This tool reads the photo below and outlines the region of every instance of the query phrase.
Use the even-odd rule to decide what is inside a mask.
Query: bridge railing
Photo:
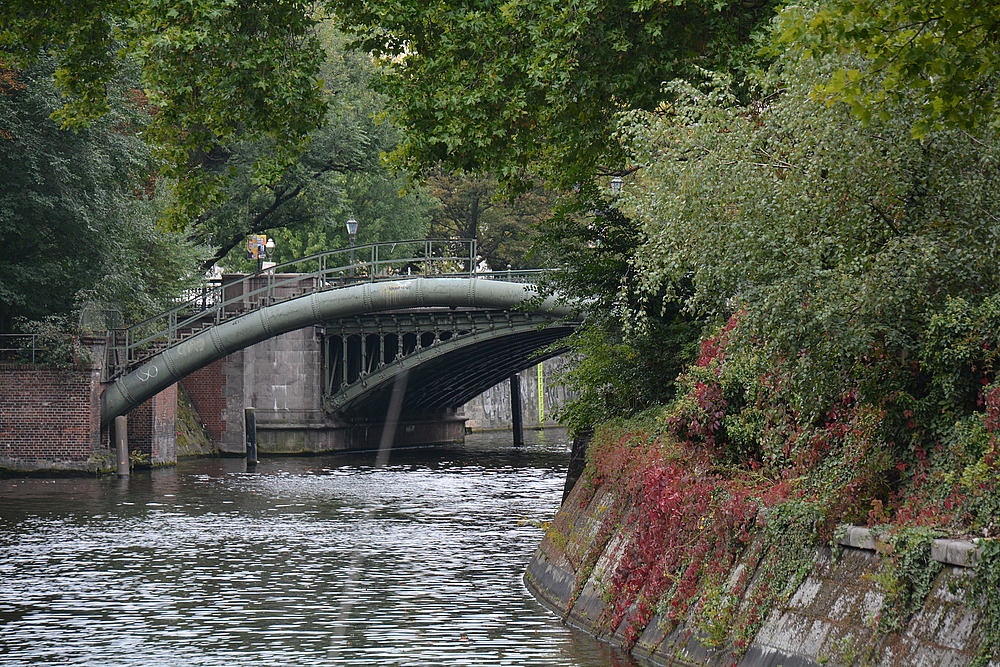
[[[191,292],[173,308],[127,328],[108,331],[106,368],[112,377],[206,329],[264,307],[315,292],[341,288],[361,283],[402,279],[407,276],[472,277],[530,283],[537,280],[542,270],[478,271],[481,261],[476,252],[476,241],[460,239],[424,239],[387,243],[376,243],[329,251],[287,262],[235,280],[210,282]]]

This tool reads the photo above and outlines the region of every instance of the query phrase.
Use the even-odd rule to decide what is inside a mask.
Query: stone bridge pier
[[[259,452],[263,454],[300,454],[353,449],[377,449],[385,421],[379,414],[351,416],[331,414],[324,410],[323,379],[323,338],[321,327],[308,327],[272,338],[231,354],[187,376],[181,383],[212,439],[223,453],[240,454],[244,452],[244,408],[255,408]],[[394,438],[394,445],[412,445],[461,441],[464,436],[465,420],[460,410],[444,410],[418,416],[402,414]]]

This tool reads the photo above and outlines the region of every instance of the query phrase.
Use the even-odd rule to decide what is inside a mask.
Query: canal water
[[[241,459],[207,459],[179,462],[178,467],[137,474],[128,479],[0,479],[0,665],[257,666],[457,666],[632,667],[633,660],[562,624],[527,593],[520,578],[560,500],[569,449],[564,431],[527,432],[528,444],[516,450],[508,432],[470,435],[466,445],[392,453],[386,465],[376,465],[375,454],[265,459],[249,472]]]

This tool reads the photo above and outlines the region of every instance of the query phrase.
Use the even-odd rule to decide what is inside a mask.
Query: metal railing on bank
[[[0,334],[0,363],[11,363],[15,364],[26,363],[37,363],[44,351],[39,342],[39,334]]]
[[[544,269],[493,271],[478,271],[481,260],[477,255],[476,240],[426,239],[386,243],[376,243],[329,251],[283,263],[259,272],[231,280],[216,280],[188,293],[175,307],[130,327],[108,331],[106,367],[110,376],[121,374],[144,360],[209,328],[267,306],[316,292],[342,288],[361,283],[404,279],[408,277],[463,278],[470,277],[528,283],[537,281]]]

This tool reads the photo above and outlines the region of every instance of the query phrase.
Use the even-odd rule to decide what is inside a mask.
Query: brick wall
[[[99,370],[53,370],[30,366],[0,365],[0,466],[19,470],[50,469],[89,470],[92,455],[107,448],[107,442],[102,438],[99,414]]]
[[[192,405],[205,426],[213,442],[221,442],[227,425],[226,412],[226,391],[227,381],[224,365],[227,358],[223,358],[208,365],[192,373],[183,379],[181,383],[191,400]]]
[[[128,440],[129,452],[140,456],[138,467],[172,464],[176,462],[177,394],[178,389],[175,383],[128,413]]]

